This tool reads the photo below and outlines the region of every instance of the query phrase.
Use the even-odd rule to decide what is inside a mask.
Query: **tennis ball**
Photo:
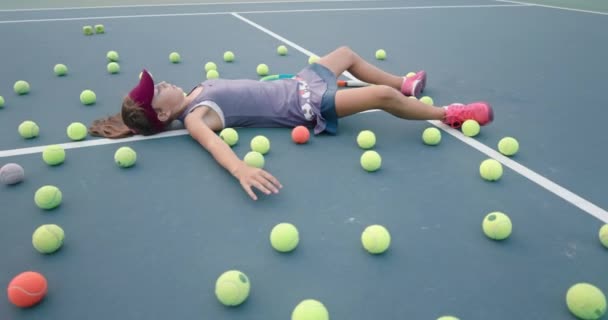
[[[272,230],[270,236],[270,240],[272,247],[276,250],[280,252],[289,252],[295,249],[299,242],[299,233],[297,229],[293,224],[287,223],[282,223],[275,225]]]
[[[46,224],[38,227],[34,232],[32,236],[32,243],[35,249],[39,252],[44,254],[48,254],[53,253],[59,249],[60,249],[63,244],[64,240],[64,232],[62,228],[57,225],[53,224]]]
[[[391,240],[391,236],[387,229],[383,226],[379,225],[370,225],[363,230],[361,237],[362,245],[369,253],[374,254],[379,254],[385,252],[389,248]]]
[[[117,149],[114,155],[114,159],[116,164],[120,167],[125,168],[131,167],[135,164],[137,159],[137,155],[135,151],[131,148],[126,146],[124,146]]]
[[[45,163],[52,166],[57,165],[58,165],[64,162],[65,158],[65,151],[61,146],[57,145],[52,145],[45,148],[44,149],[42,153],[42,158]]]
[[[264,156],[260,153],[255,151],[251,151],[246,154],[243,160],[247,165],[258,168],[263,168],[265,164]]]
[[[109,62],[107,65],[107,69],[108,73],[112,74],[116,74],[120,72],[120,65],[116,62]]]
[[[217,70],[213,69],[207,72],[206,77],[208,79],[215,79],[219,78],[219,72]]]
[[[468,120],[464,121],[461,127],[461,129],[464,135],[469,137],[473,137],[480,133],[480,127],[479,123],[475,120],[471,119]]]
[[[83,90],[80,95],[80,100],[82,104],[87,105],[91,105],[96,103],[96,95],[92,90],[86,89],[87,90]]]
[[[356,140],[359,147],[363,149],[369,149],[374,147],[376,142],[376,137],[374,133],[372,131],[368,130],[362,130],[358,135]]]
[[[250,291],[250,282],[247,276],[243,272],[236,270],[229,270],[220,275],[216,281],[215,292],[217,298],[223,305],[230,306],[237,306],[244,302],[248,298]]]
[[[501,163],[494,159],[487,159],[482,161],[479,168],[479,171],[482,178],[489,181],[495,181],[500,179],[503,173],[503,169]]]
[[[87,135],[87,127],[83,124],[79,122],[73,122],[68,126],[66,131],[67,135],[71,140],[76,141],[83,140]]]
[[[253,138],[250,143],[250,146],[253,151],[256,151],[263,155],[269,152],[270,148],[270,143],[269,139],[264,136],[260,135],[258,135]]]
[[[5,100],[1,95],[0,97],[0,108],[3,108],[5,105]]]
[[[105,33],[105,29],[104,25],[100,24],[96,24],[94,27],[95,31],[97,34],[101,34]]]
[[[224,61],[226,62],[230,62],[234,61],[235,57],[234,53],[231,51],[226,51],[223,56]]]
[[[37,137],[39,133],[39,129],[38,125],[34,122],[29,120],[26,120],[21,123],[18,127],[18,131],[21,137],[28,139],[32,138]]]
[[[89,36],[89,35],[93,35],[94,34],[94,30],[93,26],[87,25],[88,26],[83,26],[83,34]]]
[[[265,76],[268,75],[269,71],[269,67],[265,64],[259,64],[256,69],[257,74],[261,76]]]
[[[569,288],[566,295],[566,302],[569,310],[577,317],[581,319],[590,320],[600,319],[606,313],[606,298],[604,294],[600,289],[593,285],[588,283],[577,283]]]
[[[320,60],[320,57],[316,56],[317,55],[313,55],[309,57],[308,62],[310,64],[311,64],[315,63]]]
[[[217,70],[217,65],[213,62],[207,62],[205,65],[205,71],[207,72],[211,70]]]
[[[37,206],[42,209],[48,210],[53,209],[60,205],[62,201],[62,194],[59,188],[55,186],[50,185],[46,185],[41,187],[36,191],[34,199]]]
[[[31,271],[26,271],[14,277],[9,284],[7,290],[9,301],[18,307],[24,308],[33,306],[40,302],[45,297],[48,287],[47,279],[40,273]]]
[[[519,148],[519,144],[517,140],[515,138],[509,137],[505,137],[500,140],[498,144],[498,151],[504,155],[509,156],[515,155],[518,152]]]
[[[438,145],[441,141],[441,134],[440,130],[434,127],[429,127],[424,130],[422,135],[422,139],[425,144],[430,145]]]
[[[30,92],[30,87],[29,83],[23,80],[19,80],[14,83],[14,88],[13,86],[15,93],[16,93],[20,95],[24,95]]]
[[[181,62],[181,57],[179,53],[177,52],[171,52],[169,56],[169,58],[170,62],[176,64]]]
[[[485,235],[489,238],[496,240],[501,240],[505,239],[509,237],[512,231],[512,224],[510,218],[506,214],[499,212],[491,212],[485,216],[482,224],[482,228]]]
[[[427,96],[423,96],[418,100],[428,105],[432,106],[434,103],[433,99],[431,97]]]
[[[63,64],[56,64],[54,67],[54,71],[55,75],[60,76],[64,76],[67,74],[68,70],[67,66]]]
[[[414,72],[410,72],[406,74],[406,77],[412,77],[416,75],[416,73]]]
[[[291,316],[291,320],[329,320],[329,315],[328,311],[324,305],[320,302],[316,300],[312,299],[307,299],[300,302],[294,309]]]
[[[441,317],[436,320],[459,320],[459,318],[452,316],[441,316]]]
[[[360,159],[360,163],[364,170],[371,172],[378,171],[376,170],[380,169],[382,160],[380,155],[375,151],[371,150],[368,150],[363,153]]]
[[[292,141],[296,143],[297,144],[302,144],[307,143],[310,137],[310,132],[308,128],[304,126],[297,126],[293,128],[291,133]]]
[[[0,168],[0,183],[7,185],[13,185],[23,181],[24,177],[24,169],[19,165],[15,163],[7,163]]]
[[[385,60],[386,58],[386,51],[384,49],[380,49],[376,51],[375,55],[376,59],[381,60]]]
[[[238,141],[238,134],[236,130],[232,128],[225,128],[219,133],[220,138],[230,146],[234,146]]]
[[[608,224],[605,224],[600,228],[599,233],[599,237],[600,241],[604,247],[608,248]],[[1,169],[0,172],[2,171]],[[1,174],[0,177],[1,179]]]
[[[119,60],[119,55],[116,51],[112,50],[111,50],[107,52],[106,57],[109,62],[118,62]]]
[[[288,49],[285,45],[281,45],[277,47],[277,53],[282,56],[283,56],[287,55],[288,51]]]

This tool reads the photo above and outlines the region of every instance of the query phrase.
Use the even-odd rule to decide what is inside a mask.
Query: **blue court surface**
[[[577,7],[574,1],[413,0],[409,1],[265,1],[210,3],[117,2],[112,0],[76,3],[66,0],[50,5],[40,1],[0,4],[0,71],[0,94],[6,101],[0,112],[0,165],[17,162],[26,170],[25,181],[15,185],[0,185],[0,253],[0,284],[7,286],[14,276],[29,269],[45,275],[49,293],[36,307],[20,309],[10,303],[5,289],[0,295],[0,319],[289,319],[294,308],[303,299],[315,299],[325,304],[331,319],[436,319],[444,314],[464,319],[576,319],[566,307],[565,294],[574,283],[587,282],[608,293],[608,251],[598,239],[598,231],[608,220],[605,122],[608,117],[605,103],[608,9],[594,1]],[[397,74],[424,69],[430,75],[424,95],[432,96],[437,106],[482,100],[492,103],[496,119],[473,139],[436,121],[405,121],[375,110],[340,119],[338,135],[315,135],[306,145],[293,144],[289,128],[237,128],[240,142],[232,148],[240,158],[250,151],[249,140],[263,134],[272,141],[265,168],[285,185],[279,194],[252,201],[233,178],[181,128],[154,136],[114,140],[91,137],[72,143],[65,134],[70,122],[86,123],[119,112],[121,100],[135,83],[142,68],[146,68],[157,78],[188,89],[205,80],[204,63],[216,61],[221,77],[259,79],[255,66],[265,62],[273,73],[294,73],[308,64],[309,55],[323,55],[344,44],[381,69]],[[215,280],[226,270],[241,270],[251,281],[250,297],[239,307],[224,307],[215,296]],[[32,247],[32,232],[42,224],[58,224],[66,232],[63,248],[43,256]],[[372,174],[361,169],[356,136],[362,130],[373,130],[378,140],[374,150],[382,155],[382,168]],[[296,225],[301,239],[293,253],[275,252],[268,241],[271,228],[282,221]],[[391,234],[391,247],[382,255],[371,255],[361,247],[361,232],[373,223],[385,226]],[[481,225],[486,214],[497,211],[508,214],[514,227],[511,236],[500,242],[485,237]],[[63,193],[62,205],[52,210],[40,210],[33,201],[36,190],[45,185],[56,185]],[[502,179],[491,183],[479,177],[479,164],[490,157],[503,163]],[[66,162],[50,167],[40,159],[43,148],[58,143],[66,149]],[[137,151],[137,165],[122,169],[113,162],[114,151],[125,145]],[[519,140],[520,151],[509,158],[497,152],[497,142],[508,135]],[[435,147],[421,143],[422,130],[432,126],[442,129],[442,142]],[[23,140],[16,128],[27,119],[41,127],[39,137]],[[120,53],[120,74],[108,74],[106,54],[110,49]],[[78,98],[85,88],[95,91],[98,102],[87,107]],[[28,80],[32,90],[25,96],[12,92],[16,80]],[[104,24],[105,34],[82,35],[83,25]],[[56,77],[52,67],[60,62],[69,66],[68,76]],[[172,50],[181,53],[182,62],[174,65],[167,59]],[[376,60],[373,53],[382,47],[388,53],[387,60]],[[235,52],[235,62],[223,62],[222,53],[228,50]],[[287,45],[288,56],[276,55],[277,45]]]

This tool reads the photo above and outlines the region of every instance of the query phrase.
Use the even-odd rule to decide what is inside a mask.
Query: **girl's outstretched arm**
[[[278,180],[269,173],[261,169],[248,166],[246,163],[239,159],[232,149],[210,128],[207,125],[203,120],[203,116],[207,109],[205,108],[197,108],[188,115],[185,120],[185,126],[192,137],[212,155],[217,162],[239,180],[242,187],[253,200],[258,200],[252,189],[254,187],[266,194],[277,193],[282,186]]]

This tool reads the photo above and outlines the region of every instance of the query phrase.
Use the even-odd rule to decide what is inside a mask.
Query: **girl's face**
[[[152,101],[152,105],[155,110],[160,115],[164,113],[171,115],[178,111],[181,108],[185,98],[182,89],[174,85],[167,83],[163,81],[155,85],[155,91],[154,96]]]

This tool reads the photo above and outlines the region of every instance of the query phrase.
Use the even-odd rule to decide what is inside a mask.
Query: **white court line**
[[[509,7],[515,7],[528,6],[530,5],[504,4],[499,4],[495,5],[473,5],[451,6],[425,6],[403,7],[387,7],[353,8],[304,9],[282,10],[245,11],[238,13],[245,14],[258,14],[281,13],[319,12],[336,12],[359,11],[399,10],[441,9],[455,9],[486,8]],[[94,19],[101,20],[119,19],[140,18],[163,17],[203,16],[208,15],[218,15],[231,14],[234,12],[200,12],[196,13],[186,13],[164,14],[133,15],[115,16],[96,16],[88,17],[66,18],[33,19],[23,20],[12,20],[0,21],[0,24],[26,23],[37,22],[77,21],[82,20],[90,20]]]
[[[491,148],[472,138],[464,136],[461,132],[450,127],[439,121],[427,121],[436,126],[484,154],[500,162],[504,165],[573,205],[608,224],[608,212],[605,210],[557,184],[511,159],[503,155]],[[232,13],[233,16],[248,24],[294,48],[304,54],[310,56],[316,54],[273,32],[250,20],[236,13]],[[358,80],[350,75],[345,73],[344,75],[354,80]]]
[[[530,6],[542,7],[556,9],[565,10],[570,11],[587,13],[603,15],[608,15],[608,13],[595,11],[578,9],[563,7],[556,6],[544,5],[533,3],[521,2],[517,1],[501,0],[494,0],[494,1],[507,3],[518,4],[524,4]]]

